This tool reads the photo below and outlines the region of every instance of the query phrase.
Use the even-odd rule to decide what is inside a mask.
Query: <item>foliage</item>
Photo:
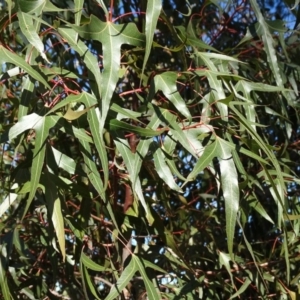
[[[2,6],[0,23],[1,95],[1,185],[0,220],[1,238],[0,285],[3,299],[211,299],[256,298],[296,299],[299,295],[299,238],[300,223],[298,186],[299,182],[299,100],[298,95],[300,68],[299,53],[299,35],[288,22],[299,23],[299,3],[284,2],[281,16],[255,0],[229,1],[136,1],[91,1],[7,0]]]

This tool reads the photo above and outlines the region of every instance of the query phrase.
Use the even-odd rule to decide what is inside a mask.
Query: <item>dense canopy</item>
[[[221,299],[298,299],[300,274],[299,253],[300,210],[299,205],[300,159],[299,94],[300,74],[299,1],[215,0],[154,0],[148,1],[110,0],[2,0],[0,14],[0,57],[2,70],[0,77],[0,168],[1,172],[0,205],[0,294],[3,299]]]

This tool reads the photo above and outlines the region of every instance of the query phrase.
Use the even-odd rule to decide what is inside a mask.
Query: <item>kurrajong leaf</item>
[[[179,113],[183,114],[190,122],[191,120],[191,115],[189,109],[188,109],[184,100],[181,96],[177,89],[177,73],[173,72],[165,72],[163,73],[155,76],[152,83],[150,88],[150,92],[148,97],[152,100],[154,98],[155,94],[158,90],[161,90],[170,102],[175,106]]]
[[[150,1],[147,1],[146,18],[145,31],[146,41],[146,45],[142,71],[143,74],[152,48],[153,38],[157,23],[160,13],[162,7],[162,3],[161,0],[154,0]]]
[[[6,49],[1,45],[0,46],[0,63],[11,63],[21,68],[25,71],[32,77],[38,81],[44,84],[47,88],[52,89],[42,76],[27,63],[21,57],[14,53],[13,53]]]
[[[92,39],[102,43],[103,55],[103,62],[104,70],[102,74],[101,91],[101,109],[100,130],[100,134],[103,134],[104,123],[109,109],[111,98],[115,89],[118,79],[118,72],[120,67],[121,47],[124,44],[128,44],[134,46],[143,46],[145,41],[145,36],[137,30],[136,25],[132,23],[124,24],[116,24],[109,22],[103,22],[94,16],[92,15],[90,19],[90,23],[83,26],[71,26],[83,39]]]
[[[28,14],[20,11],[18,13],[18,19],[20,24],[20,28],[23,33],[28,40],[30,44],[34,46],[39,52],[42,57],[46,62],[50,63],[47,58],[44,52],[44,45],[36,31],[36,29],[34,26],[32,17]]]

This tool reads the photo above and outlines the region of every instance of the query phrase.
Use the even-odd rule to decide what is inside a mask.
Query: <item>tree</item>
[[[81,1],[17,0],[2,2],[0,59],[2,64],[1,87],[1,202],[0,206],[1,242],[0,283],[3,299],[225,299],[239,297],[243,299],[263,298],[294,299],[298,296],[299,260],[299,148],[298,92],[300,64],[298,59],[299,43],[298,31],[292,29],[298,21],[298,3],[279,3],[275,11],[267,10],[271,3],[251,1],[192,1],[184,3],[180,1]]]

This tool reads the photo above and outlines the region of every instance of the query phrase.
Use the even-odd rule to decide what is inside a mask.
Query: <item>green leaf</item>
[[[107,268],[96,263],[92,260],[85,254],[82,251],[80,259],[83,264],[88,268],[94,271],[97,271],[101,272],[106,271],[110,271]]]
[[[248,287],[251,283],[252,281],[248,278],[246,278],[246,279],[242,285],[237,292],[233,294],[230,298],[231,299],[232,299],[240,295],[244,292],[245,292]]]
[[[200,156],[196,164],[190,174],[188,175],[187,180],[183,185],[183,186],[189,181],[194,180],[197,174],[204,170],[218,154],[218,149],[219,145],[216,140],[214,142],[204,148],[204,150]]]
[[[225,267],[227,271],[229,276],[230,276],[231,282],[233,287],[235,286],[234,283],[232,273],[231,271],[230,260],[232,260],[231,255],[229,255],[223,252],[219,251],[219,261],[221,266],[224,265],[224,267]]]
[[[238,176],[233,158],[232,157],[232,151],[235,147],[230,143],[225,141],[219,138],[215,141],[219,144],[218,149],[218,158],[220,167],[221,179],[221,185],[225,202],[226,228],[228,250],[232,260],[234,255],[233,250],[233,240],[234,240],[237,215],[239,208],[239,195],[240,193],[238,183]]]
[[[162,7],[162,3],[161,0],[153,0],[147,2],[146,17],[145,33],[146,39],[146,43],[145,52],[142,69],[142,74],[143,74],[150,54],[152,46],[154,33],[156,28],[157,23],[160,13]]]
[[[150,144],[151,140],[144,141],[144,144],[142,144],[142,147],[138,147],[136,153],[132,153],[130,147],[126,139],[119,138],[115,140],[115,144],[123,159],[127,168],[132,184],[133,191],[137,194],[138,198],[142,205],[146,213],[146,217],[149,223],[152,224],[154,220],[150,210],[148,206],[144,197],[140,180],[139,176],[139,172],[141,165],[141,160],[146,154]]]
[[[74,6],[75,21],[75,25],[80,25],[81,17],[83,8],[84,0],[74,0],[75,8]]]
[[[273,224],[275,223],[273,221],[267,213],[263,206],[262,205],[258,200],[255,195],[253,196],[256,197],[252,199],[248,199],[248,201],[249,205],[257,211],[260,215]]]
[[[0,206],[0,216],[1,218],[3,214],[6,213],[9,208],[15,201],[16,199],[17,201],[18,194],[14,193],[9,193],[7,197],[3,200],[1,201]],[[10,188],[14,188],[14,184],[13,186]]]
[[[103,0],[96,0],[96,2],[98,2],[100,6],[103,10],[105,14],[107,20],[109,19],[108,16],[109,18],[109,13]]]
[[[120,277],[114,286],[113,286],[105,300],[112,300],[117,299],[117,298],[124,288],[126,287],[130,280],[131,280],[138,269],[138,264],[137,266],[136,260],[131,258],[130,262],[129,263],[125,269],[123,271]]]
[[[177,89],[176,80],[177,82],[177,73],[173,72],[165,72],[163,73],[155,76],[151,85],[150,90],[148,97],[151,101],[154,98],[155,94],[158,90],[161,90],[164,94],[173,104],[177,109],[179,113],[183,114],[190,122],[191,120],[191,115],[189,109],[188,109],[184,100],[181,96]]]
[[[97,300],[101,300],[102,299],[98,297],[100,296],[98,296],[93,283],[92,284],[91,279],[88,273],[88,271],[86,267],[84,266],[83,265],[81,269],[80,267],[81,274],[83,270],[83,272],[82,276],[85,281],[87,282],[89,289],[89,290]],[[85,289],[85,293],[87,293],[85,285],[84,284]]]
[[[114,285],[109,294],[105,299],[106,300],[112,300],[117,298],[117,297],[122,291],[137,271],[139,271],[143,279],[146,289],[147,293],[147,297],[151,300],[154,300],[161,299],[161,297],[157,290],[154,286],[153,284],[148,277],[147,273],[146,273],[144,260],[142,260],[137,256],[133,254],[132,253],[131,259],[129,263],[125,269],[115,285]]]
[[[101,95],[101,89],[102,75],[101,75],[99,66],[97,58],[90,51],[86,45],[83,41],[77,39],[78,35],[76,31],[74,29],[70,28],[63,27],[59,27],[58,29],[58,33],[62,35],[62,36],[80,56],[84,58],[84,62],[89,72],[91,72],[94,77],[95,80],[98,88],[98,93],[100,97]]]
[[[183,131],[182,127],[178,124],[177,116],[171,113],[169,110],[160,108],[155,106],[151,104],[148,104],[149,108],[154,111],[155,114],[153,115],[149,124],[147,126],[153,129],[156,128],[161,124],[164,126],[169,126],[169,133],[168,133],[172,138],[176,140],[190,153],[196,158],[200,157],[199,156],[199,151],[194,151],[198,149],[194,149],[187,137],[187,136]]]
[[[158,146],[153,155],[155,167],[158,174],[163,181],[172,189],[179,192],[183,192],[181,188],[177,185],[174,179],[173,175],[170,170],[168,166],[165,161],[165,156],[161,148],[160,149]]]
[[[82,38],[96,40],[102,43],[103,53],[103,60],[104,70],[102,74],[101,91],[101,109],[100,132],[102,134],[106,117],[110,106],[110,102],[118,80],[118,73],[120,66],[121,53],[120,52],[122,44],[128,44],[134,46],[143,46],[144,44],[145,36],[138,31],[136,25],[132,23],[122,24],[116,24],[109,22],[103,22],[94,16],[92,15],[90,19],[90,23],[83,26],[71,26]]]
[[[132,260],[136,262],[137,268],[141,275],[146,288],[147,294],[147,298],[150,300],[154,300],[161,299],[161,296],[157,289],[156,289],[154,285],[148,277],[147,273],[146,273],[144,261],[139,258],[138,256],[134,255],[132,255]]]
[[[71,174],[75,174],[76,164],[76,163],[73,159],[62,153],[53,147],[51,146],[52,151],[57,165],[60,169],[61,168]]]
[[[18,55],[11,52],[6,49],[1,45],[0,46],[0,62],[1,64],[6,63],[11,63],[19,67],[24,70],[32,77],[38,81],[44,84],[47,88],[52,89],[42,76],[27,63],[20,57]]]
[[[1,245],[0,246],[0,285],[2,293],[4,300],[11,300],[10,290],[8,284],[7,280],[6,271],[3,266],[3,252],[6,251],[6,248],[4,244],[3,244]]]
[[[278,209],[285,210],[285,206],[282,199],[284,199],[284,194],[286,190],[281,168],[277,159],[273,152],[269,148],[268,146],[257,133],[252,127],[246,119],[235,107],[232,101],[229,105],[232,110],[236,115],[235,119],[241,123],[246,129],[249,134],[253,139],[258,144],[260,148],[267,156],[270,161],[270,163],[274,166],[277,173],[277,177],[279,184],[277,188],[272,177],[268,175],[268,171],[265,166],[262,162],[261,165],[264,169],[272,187],[273,187],[276,198],[276,201],[278,205]],[[280,227],[280,217],[278,220],[278,224]]]
[[[290,100],[290,98],[287,93],[284,92],[284,88],[283,81],[281,73],[279,66],[275,48],[274,45],[274,41],[269,29],[269,27],[264,17],[261,12],[261,10],[256,0],[250,0],[251,6],[257,18],[259,25],[259,34],[261,35],[264,46],[264,49],[266,53],[268,62],[270,67],[272,71],[272,75],[274,76],[277,86],[282,89],[282,91],[288,101]]]
[[[39,15],[42,11],[46,3],[46,1],[44,0],[33,0],[29,1],[23,0],[19,0],[21,1],[18,1],[19,8],[22,12],[34,14]]]
[[[193,47],[197,47],[198,50],[202,49],[203,50],[207,50],[215,52],[217,52],[217,50],[213,47],[204,42],[197,36],[196,37],[194,26],[191,18],[189,23],[187,29],[183,26],[177,26],[175,27],[178,32],[179,30],[179,35],[181,39],[185,44]]]
[[[136,112],[129,109],[124,108],[120,106],[115,103],[112,103],[111,108],[109,108],[113,111],[118,113],[117,117],[116,118],[117,120],[121,120],[125,118],[129,118],[133,120],[139,121],[139,119],[138,118],[142,116],[142,113]]]
[[[100,126],[99,122],[100,116],[99,107],[94,107],[97,103],[97,99],[93,95],[83,92],[77,95],[72,95],[63,100],[53,107],[48,113],[49,114],[53,113],[56,110],[72,103],[84,103],[87,108],[86,110],[87,112],[88,120],[95,145],[101,161],[104,177],[104,182],[103,187],[106,188],[108,181],[108,163],[107,154],[104,141],[103,139],[103,135],[99,133],[100,131]],[[82,112],[79,111],[79,114],[82,114]]]
[[[52,223],[57,237],[61,252],[63,259],[64,262],[65,260],[66,255],[65,242],[65,236],[64,223],[61,206],[61,201],[59,197],[57,188],[53,181],[51,180],[51,176],[50,176],[46,173],[47,174],[42,176],[41,181],[43,184],[45,188],[45,193],[46,205],[48,209],[51,216]]]
[[[22,32],[25,36],[31,45],[35,47],[38,51],[42,57],[44,59],[49,63],[50,63],[47,58],[44,52],[44,45],[37,33],[36,31],[36,27],[34,26],[32,18],[29,14],[19,11],[17,14],[20,25],[20,28]]]
[[[55,116],[50,116],[46,117],[38,115],[34,113],[27,116],[22,117],[9,131],[9,140],[12,140],[20,134],[29,129],[35,129],[35,145],[34,149],[32,165],[31,170],[31,189],[28,198],[26,202],[26,206],[24,211],[24,215],[25,215],[35,195],[38,186],[41,173],[44,165],[45,149],[46,149],[45,144],[46,140],[48,137],[49,131],[58,121],[59,117]]]
[[[107,201],[105,191],[102,180],[94,160],[93,159],[92,152],[90,146],[87,141],[81,140],[79,140],[80,146],[80,150],[83,156],[85,165],[86,165],[88,172],[87,170],[87,175],[92,185],[95,189],[104,202],[108,211],[112,221],[117,229],[120,231],[118,224],[115,217],[115,214],[109,201]]]
[[[122,121],[119,121],[115,119],[113,119],[109,121],[109,130],[110,132],[114,131],[118,131],[122,130],[123,131],[127,131],[132,133],[136,133],[144,137],[152,137],[160,135],[167,130],[165,129],[155,131],[151,129],[147,128],[143,128],[136,126],[131,125]]]

